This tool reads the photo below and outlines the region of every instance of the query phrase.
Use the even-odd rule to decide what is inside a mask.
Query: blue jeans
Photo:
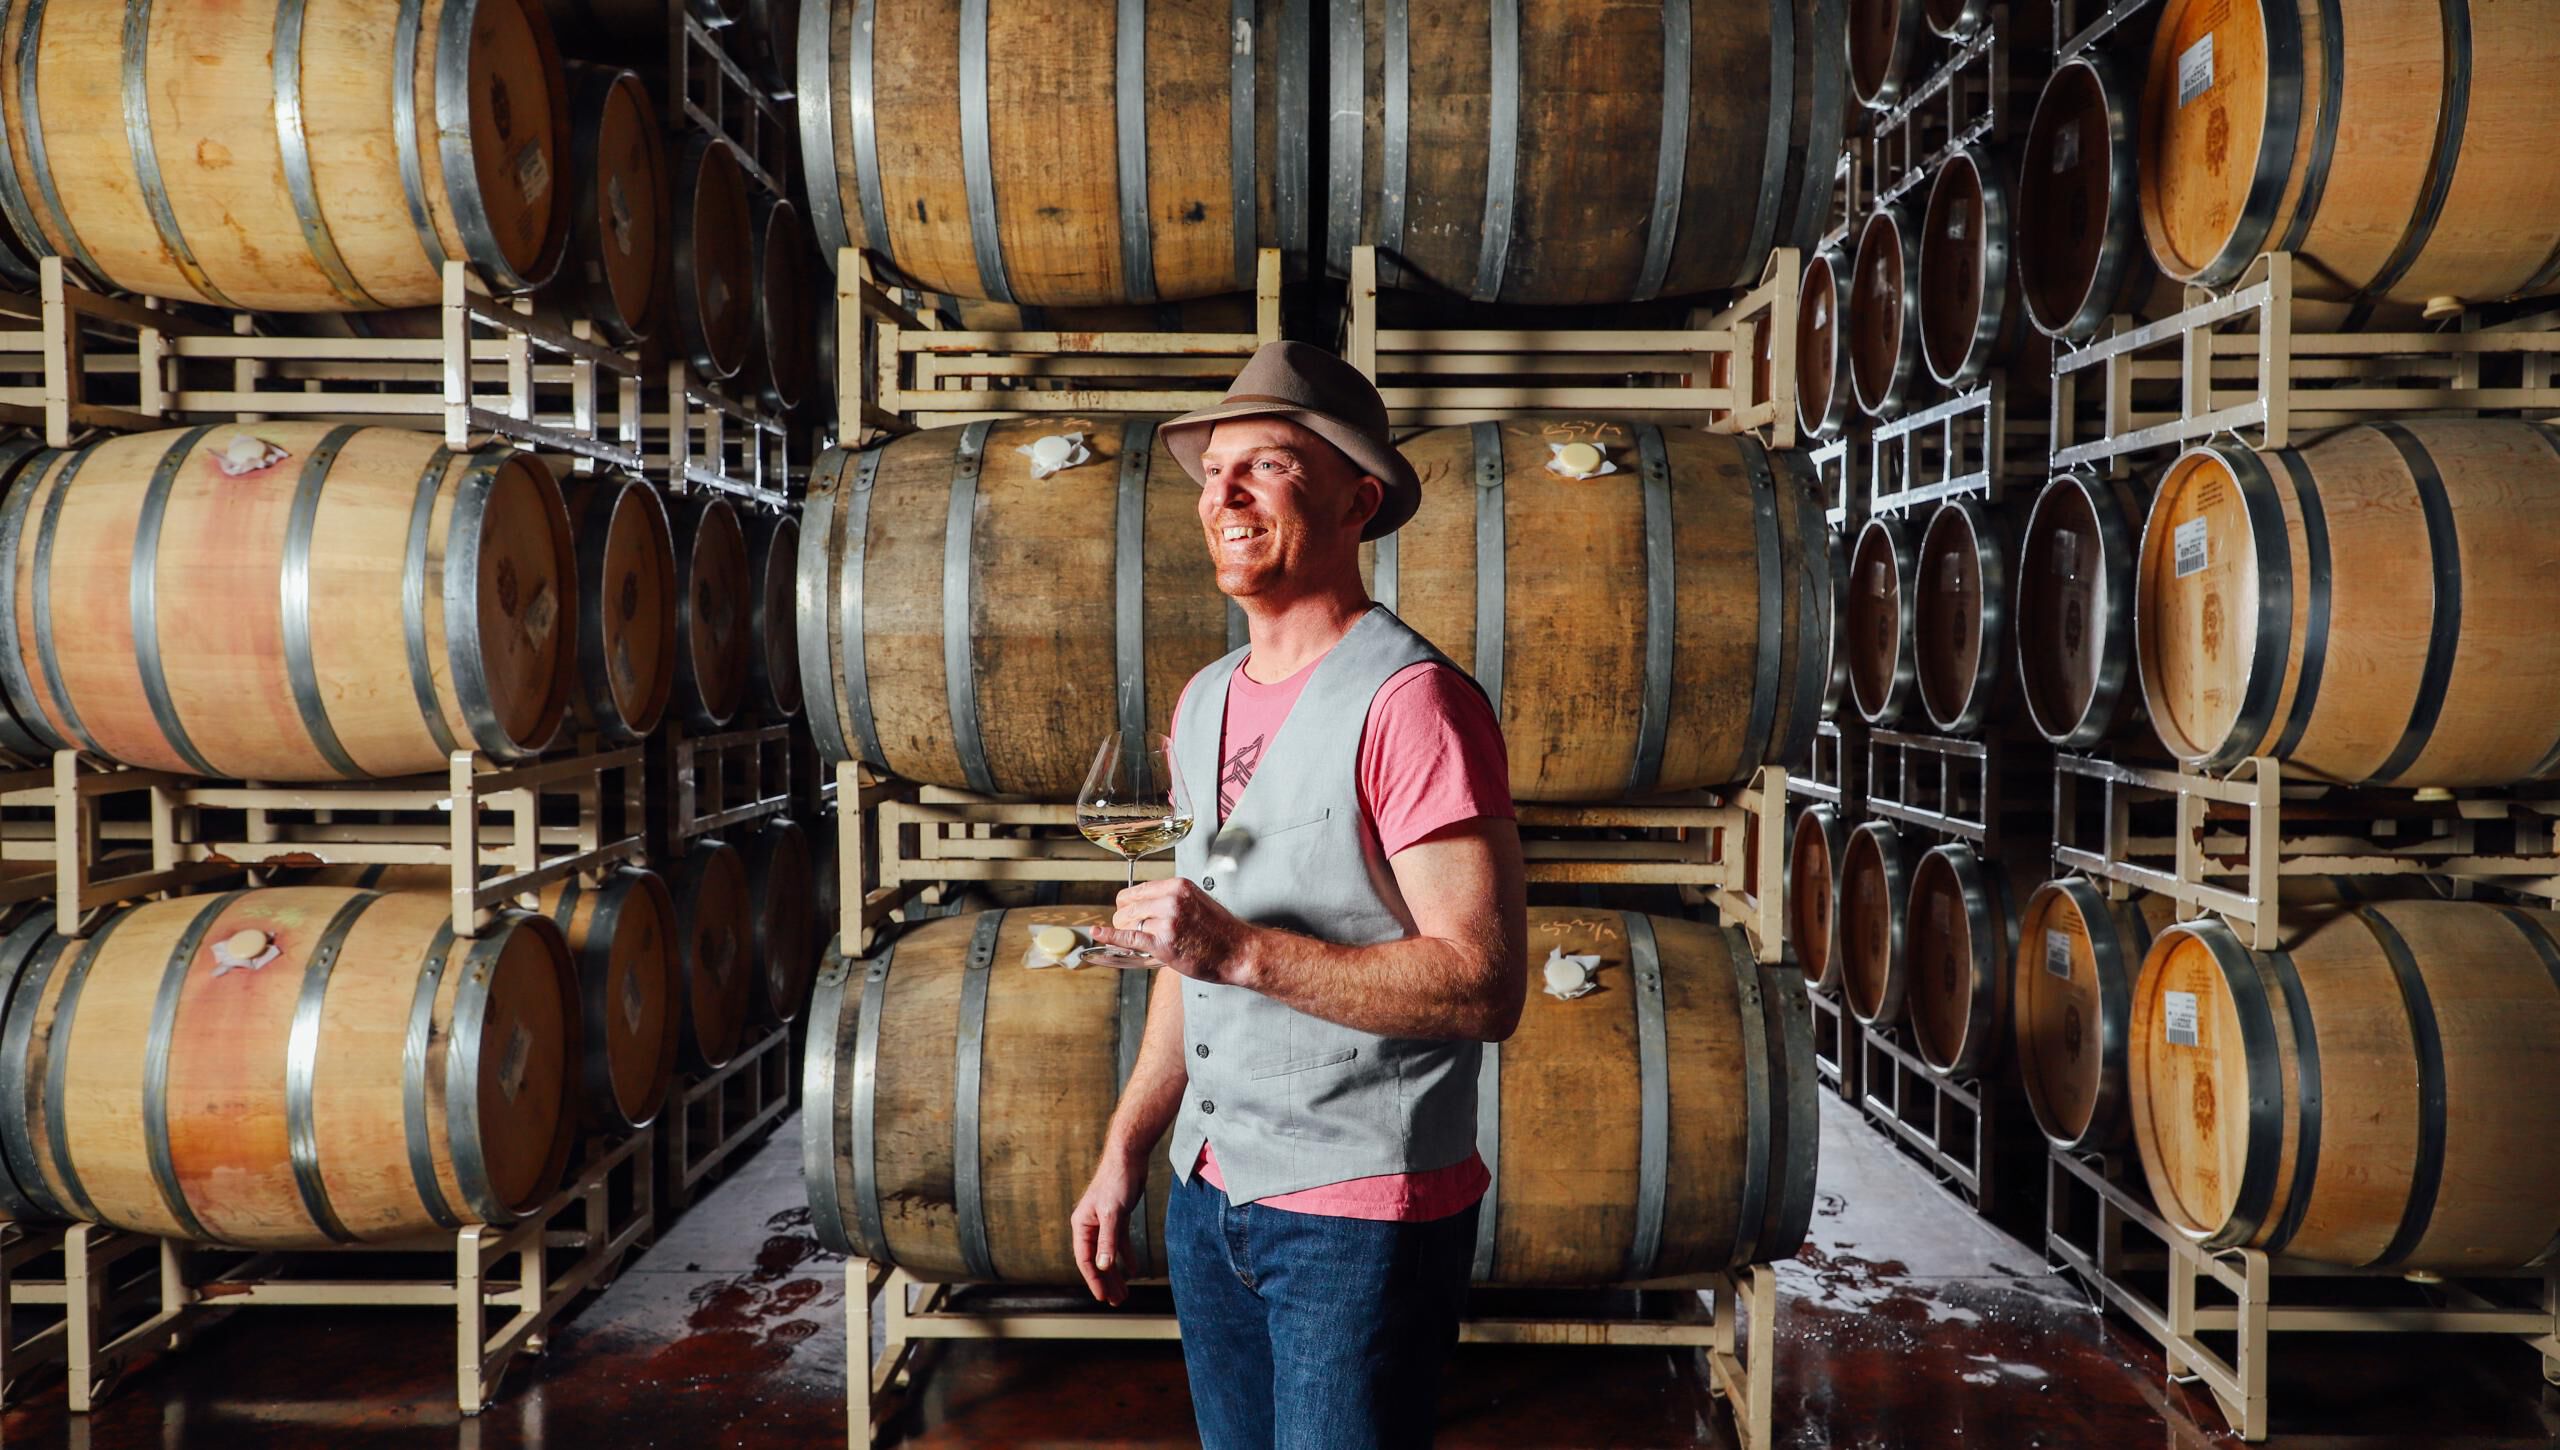
[[[1397,1223],[1303,1214],[1252,1203],[1239,1206],[1197,1174],[1173,1185],[1167,1206],[1164,1242],[1199,1433],[1206,1450],[1393,1450],[1432,1443],[1441,1368],[1454,1345],[1471,1272],[1479,1207],[1426,1223]]]

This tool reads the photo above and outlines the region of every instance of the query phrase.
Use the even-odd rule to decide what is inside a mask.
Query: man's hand
[[[1204,981],[1241,985],[1248,964],[1245,950],[1256,929],[1234,916],[1222,904],[1187,879],[1167,878],[1131,886],[1118,894],[1112,926],[1092,928],[1095,941],[1144,953],[1185,976]]]
[[[1130,1208],[1145,1188],[1145,1154],[1123,1154],[1106,1149],[1104,1158],[1071,1215],[1074,1257],[1082,1278],[1096,1299],[1117,1306],[1126,1299],[1127,1263],[1126,1221]]]

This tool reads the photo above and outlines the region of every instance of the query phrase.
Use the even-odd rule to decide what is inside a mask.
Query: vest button
[[[1214,1102],[1209,1100],[1203,1099],[1200,1104],[1201,1111],[1205,1114],[1213,1114],[1215,1110]]]
[[[1210,1048],[1204,1043],[1195,1046],[1195,1052],[1198,1057],[1205,1058],[1210,1055]]]
[[[1214,877],[1204,877],[1201,884],[1205,890],[1214,890],[1216,887],[1216,882]]]

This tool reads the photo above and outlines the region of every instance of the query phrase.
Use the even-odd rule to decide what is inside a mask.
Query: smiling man
[[[1176,1175],[1163,1233],[1200,1434],[1208,1450],[1331,1450],[1430,1443],[1441,1367],[1456,1339],[1489,1175],[1475,1147],[1482,1045],[1513,1032],[1526,992],[1524,872],[1499,721],[1476,684],[1364,591],[1358,545],[1402,526],[1419,505],[1419,478],[1392,444],[1383,403],[1365,376],[1321,349],[1283,341],[1260,349],[1219,406],[1165,424],[1165,446],[1201,485],[1198,511],[1220,589],[1243,609],[1250,643],[1195,675],[1173,716],[1174,762],[1204,814],[1215,781],[1216,829],[1194,831],[1176,851],[1177,877],[1125,890],[1101,941],[1147,952],[1160,964],[1140,1055],[1110,1126],[1102,1162],[1072,1217],[1077,1261],[1097,1298],[1123,1299],[1126,1219],[1146,1179],[1146,1153],[1168,1128]]]

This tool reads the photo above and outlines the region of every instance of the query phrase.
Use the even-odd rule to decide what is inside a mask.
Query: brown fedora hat
[[[1384,487],[1380,506],[1363,531],[1363,539],[1376,539],[1404,525],[1418,508],[1420,489],[1418,474],[1393,444],[1384,401],[1368,378],[1334,354],[1303,342],[1283,341],[1262,345],[1234,381],[1220,404],[1173,419],[1158,429],[1168,451],[1195,481],[1202,481],[1201,457],[1217,422],[1273,416],[1300,423],[1335,446],[1363,473],[1378,478]]]

